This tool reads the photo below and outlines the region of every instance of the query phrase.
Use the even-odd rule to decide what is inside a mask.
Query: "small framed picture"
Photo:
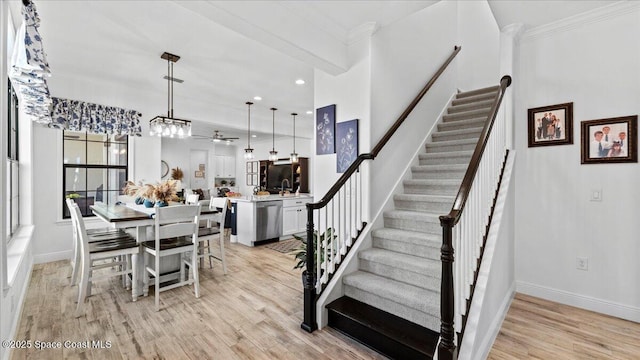
[[[638,163],[637,144],[637,125],[638,115],[585,121],[581,122],[581,164],[604,163]]]
[[[336,156],[337,172],[340,173],[344,173],[356,159],[358,156],[358,119],[337,123],[336,136],[336,150],[337,158]]]
[[[573,144],[573,102],[528,109],[528,147],[556,145],[564,145]]]
[[[204,171],[198,171],[200,170],[196,171],[195,172],[194,177],[197,178],[204,178]]]
[[[336,146],[335,142],[336,120],[336,105],[335,104],[316,109],[316,154],[319,155],[335,153]]]

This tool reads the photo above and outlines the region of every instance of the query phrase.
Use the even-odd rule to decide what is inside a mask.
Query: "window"
[[[20,223],[19,212],[19,173],[18,150],[18,99],[14,89],[9,80],[8,83],[8,118],[7,141],[8,147],[7,151],[6,172],[7,179],[6,198],[8,201],[6,202],[7,226],[7,238],[10,238],[18,228]]]
[[[98,202],[109,204],[115,204],[128,177],[127,163],[128,155],[128,135],[111,135],[91,134],[84,132],[63,131],[63,198],[73,198],[80,208],[83,216],[93,216],[90,206]],[[63,217],[69,219],[70,215],[63,200]]]

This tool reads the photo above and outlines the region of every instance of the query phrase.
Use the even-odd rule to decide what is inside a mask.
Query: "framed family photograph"
[[[336,105],[335,104],[316,109],[316,154],[319,155],[335,153],[335,145],[336,109]]]
[[[581,122],[581,164],[604,163],[638,163],[637,142],[637,125],[638,115],[585,121]]]
[[[573,102],[528,109],[528,147],[556,145],[564,145],[573,144]]]

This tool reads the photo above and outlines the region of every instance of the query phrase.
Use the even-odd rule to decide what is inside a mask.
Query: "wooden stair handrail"
[[[461,50],[461,46],[454,46],[454,50],[451,54],[413,100],[389,129],[374,147],[370,153],[360,154],[351,165],[328,191],[322,199],[317,202],[307,204],[307,209],[320,209],[327,205],[328,203],[359,167],[364,160],[373,160],[395,133],[435,82],[447,68],[450,63]]]

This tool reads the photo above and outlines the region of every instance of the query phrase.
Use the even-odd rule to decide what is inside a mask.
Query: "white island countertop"
[[[231,202],[252,202],[273,201],[277,200],[298,199],[313,199],[313,195],[309,194],[304,194],[296,195],[292,193],[284,196],[281,196],[277,194],[265,195],[252,195],[236,197],[231,197],[229,198]]]

